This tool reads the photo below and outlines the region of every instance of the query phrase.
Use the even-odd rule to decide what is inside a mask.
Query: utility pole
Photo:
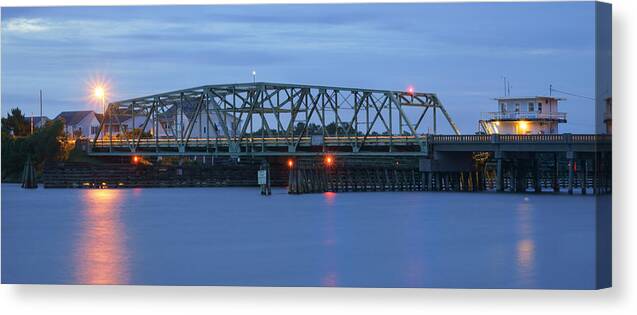
[[[43,127],[43,115],[42,98],[42,90],[41,88],[39,92],[40,108],[40,119],[39,121],[40,127]]]

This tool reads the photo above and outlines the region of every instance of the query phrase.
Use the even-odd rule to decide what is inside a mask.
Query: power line
[[[551,84],[550,89],[551,94],[553,91],[564,94],[576,97],[578,97],[590,100],[595,101],[595,98],[593,98],[586,96],[581,95],[568,92],[556,89],[552,87],[552,85]]]

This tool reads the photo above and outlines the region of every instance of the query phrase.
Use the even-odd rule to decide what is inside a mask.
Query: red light
[[[133,163],[136,164],[139,162],[139,157],[137,156],[133,156]]]
[[[294,161],[290,159],[289,159],[287,163],[290,168],[292,168],[294,164]]]
[[[326,156],[325,159],[325,164],[329,166],[333,164],[333,158],[330,156]]]
[[[408,94],[413,96],[414,94],[414,87],[410,85],[409,87],[408,85],[407,92]]]

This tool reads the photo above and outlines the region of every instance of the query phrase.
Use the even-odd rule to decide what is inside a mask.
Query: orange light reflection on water
[[[536,266],[535,265],[535,256],[536,252],[534,236],[533,208],[526,198],[525,200],[518,205],[516,210],[517,214],[517,228],[518,240],[516,246],[517,271],[520,278],[526,285],[531,285],[533,281]]]
[[[336,251],[337,241],[333,207],[335,202],[336,193],[332,192],[326,192],[323,194],[326,206],[323,211],[324,215],[325,225],[324,235],[322,240],[325,258],[323,268],[324,273],[320,280],[321,286],[332,287],[338,286],[339,285],[338,273],[336,272],[338,263],[335,251]]]
[[[81,192],[83,196],[82,200],[85,206],[82,213],[83,217],[82,224],[84,225],[79,240],[76,252],[77,271],[76,275],[79,283],[94,284],[124,284],[128,282],[127,253],[124,242],[124,229],[119,217],[120,213],[120,204],[124,191],[115,189],[88,189]]]

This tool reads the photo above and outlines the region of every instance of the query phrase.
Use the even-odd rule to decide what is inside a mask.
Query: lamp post
[[[252,73],[253,79],[253,83],[256,83],[256,70],[253,70]]]

